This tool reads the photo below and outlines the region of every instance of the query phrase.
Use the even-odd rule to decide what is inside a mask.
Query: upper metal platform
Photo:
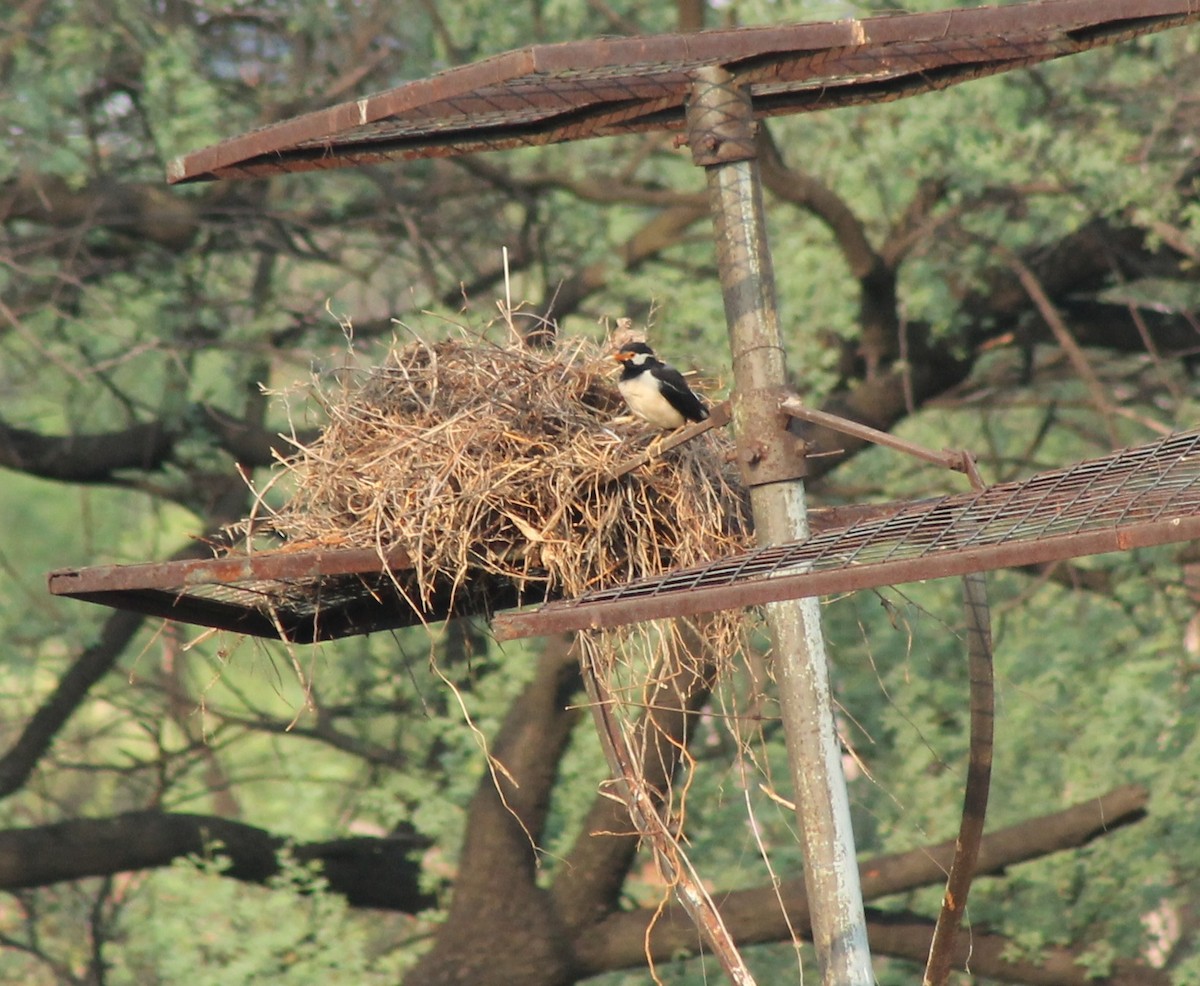
[[[893,100],[1200,20],[1200,0],[1041,0],[1029,3],[807,24],[736,28],[695,33],[592,40],[526,47],[262,128],[172,160],[167,171],[169,183],[209,179],[259,177],[288,172],[372,164],[391,159],[444,156],[654,130],[681,130],[694,71],[701,66],[722,65],[750,88],[756,115],[763,117]]]

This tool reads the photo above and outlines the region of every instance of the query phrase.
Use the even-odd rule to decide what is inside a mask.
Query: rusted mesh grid
[[[496,630],[503,637],[542,632],[545,627],[610,625],[630,619],[664,615],[672,601],[679,601],[678,612],[686,613],[825,592],[833,585],[822,573],[840,573],[837,589],[863,588],[1089,553],[1193,537],[1200,531],[1200,431],[1193,430],[1025,480],[995,485],[981,491],[912,502],[882,520],[831,529],[804,541],[762,548],[703,565],[594,592],[532,612],[498,619]],[[566,615],[612,604],[611,618],[595,621]],[[792,579],[792,592],[772,590],[755,595],[753,588],[781,579]],[[1106,532],[1131,532],[1128,538],[1088,541],[1084,536]],[[689,606],[687,596],[704,594],[706,603]],[[658,603],[652,614],[637,605],[648,600]],[[958,557],[972,560],[970,566],[946,564]],[[1044,550],[1046,544],[1065,542],[1062,551]],[[1147,537],[1132,536],[1138,529],[1148,529]],[[552,620],[563,614],[562,626]]]
[[[201,607],[208,602],[246,610],[256,610],[273,623],[277,621],[287,629],[302,621],[319,620],[323,613],[338,614],[349,606],[361,604],[365,598],[395,597],[395,590],[387,574],[379,571],[351,575],[343,574],[299,578],[253,579],[239,582],[194,584],[178,588],[178,594],[187,597],[189,605]]]
[[[721,64],[750,89],[756,114],[766,116],[893,100],[1200,20],[1199,0],[1056,0],[1041,2],[806,24],[781,25],[535,46],[513,51],[248,133],[172,161],[168,177],[175,182],[218,177],[239,177],[355,165],[396,158],[457,154],[683,126],[685,104],[697,67]]]
[[[690,59],[679,62],[605,66],[582,71],[566,71],[552,76],[535,74],[414,107],[387,118],[358,126],[337,135],[338,141],[367,146],[465,130],[465,137],[485,140],[492,129],[503,139],[503,129],[553,120],[562,128],[552,139],[567,139],[640,129],[637,120],[653,126],[655,111],[682,106],[697,70],[712,59]],[[751,86],[752,97],[768,99],[762,112],[770,112],[770,99],[809,90],[825,109],[858,101],[846,87],[852,82],[880,82],[926,72],[924,89],[937,88],[938,69],[977,67],[981,72],[1056,57],[1079,49],[1064,39],[1034,37],[946,39],[888,46],[886,59],[879,49],[860,47],[816,53],[775,52],[769,61],[755,60],[737,71],[738,80]],[[299,149],[324,149],[333,135],[327,134],[296,142]],[[572,124],[560,118],[563,113],[586,114]],[[881,97],[878,85],[870,91],[872,101]],[[956,73],[948,81],[959,81]]]

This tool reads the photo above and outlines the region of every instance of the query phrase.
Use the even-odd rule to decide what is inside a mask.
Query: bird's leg
[[[661,458],[665,453],[663,446],[669,438],[675,435],[681,429],[676,428],[664,431],[657,431],[651,438],[645,454],[649,460],[656,460]]]

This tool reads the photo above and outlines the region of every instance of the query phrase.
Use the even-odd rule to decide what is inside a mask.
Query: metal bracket
[[[757,154],[755,139],[757,124],[754,120],[748,87],[738,85],[733,76],[726,73],[727,79],[716,81],[706,78],[696,80],[695,87],[705,87],[687,115],[687,142],[692,151],[694,165],[709,166],[753,159]]]
[[[777,389],[767,388],[733,395],[734,413],[738,419],[737,436],[737,464],[747,487],[800,479],[807,475],[807,444],[788,430],[789,416],[783,411],[782,404],[785,393]]]

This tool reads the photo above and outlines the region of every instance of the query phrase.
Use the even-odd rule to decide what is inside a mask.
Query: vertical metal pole
[[[785,354],[778,322],[774,279],[766,237],[762,195],[749,93],[724,69],[713,66],[697,71],[688,110],[689,141],[694,159],[706,172],[734,371],[733,413],[740,461],[751,490],[751,503],[759,544],[770,544],[809,536],[801,463],[778,405],[786,382]],[[815,946],[824,986],[870,986],[873,980],[840,745],[836,734],[818,600],[805,599],[770,604],[765,608],[773,643],[774,667],[796,799],[796,811],[803,844],[805,880]]]

